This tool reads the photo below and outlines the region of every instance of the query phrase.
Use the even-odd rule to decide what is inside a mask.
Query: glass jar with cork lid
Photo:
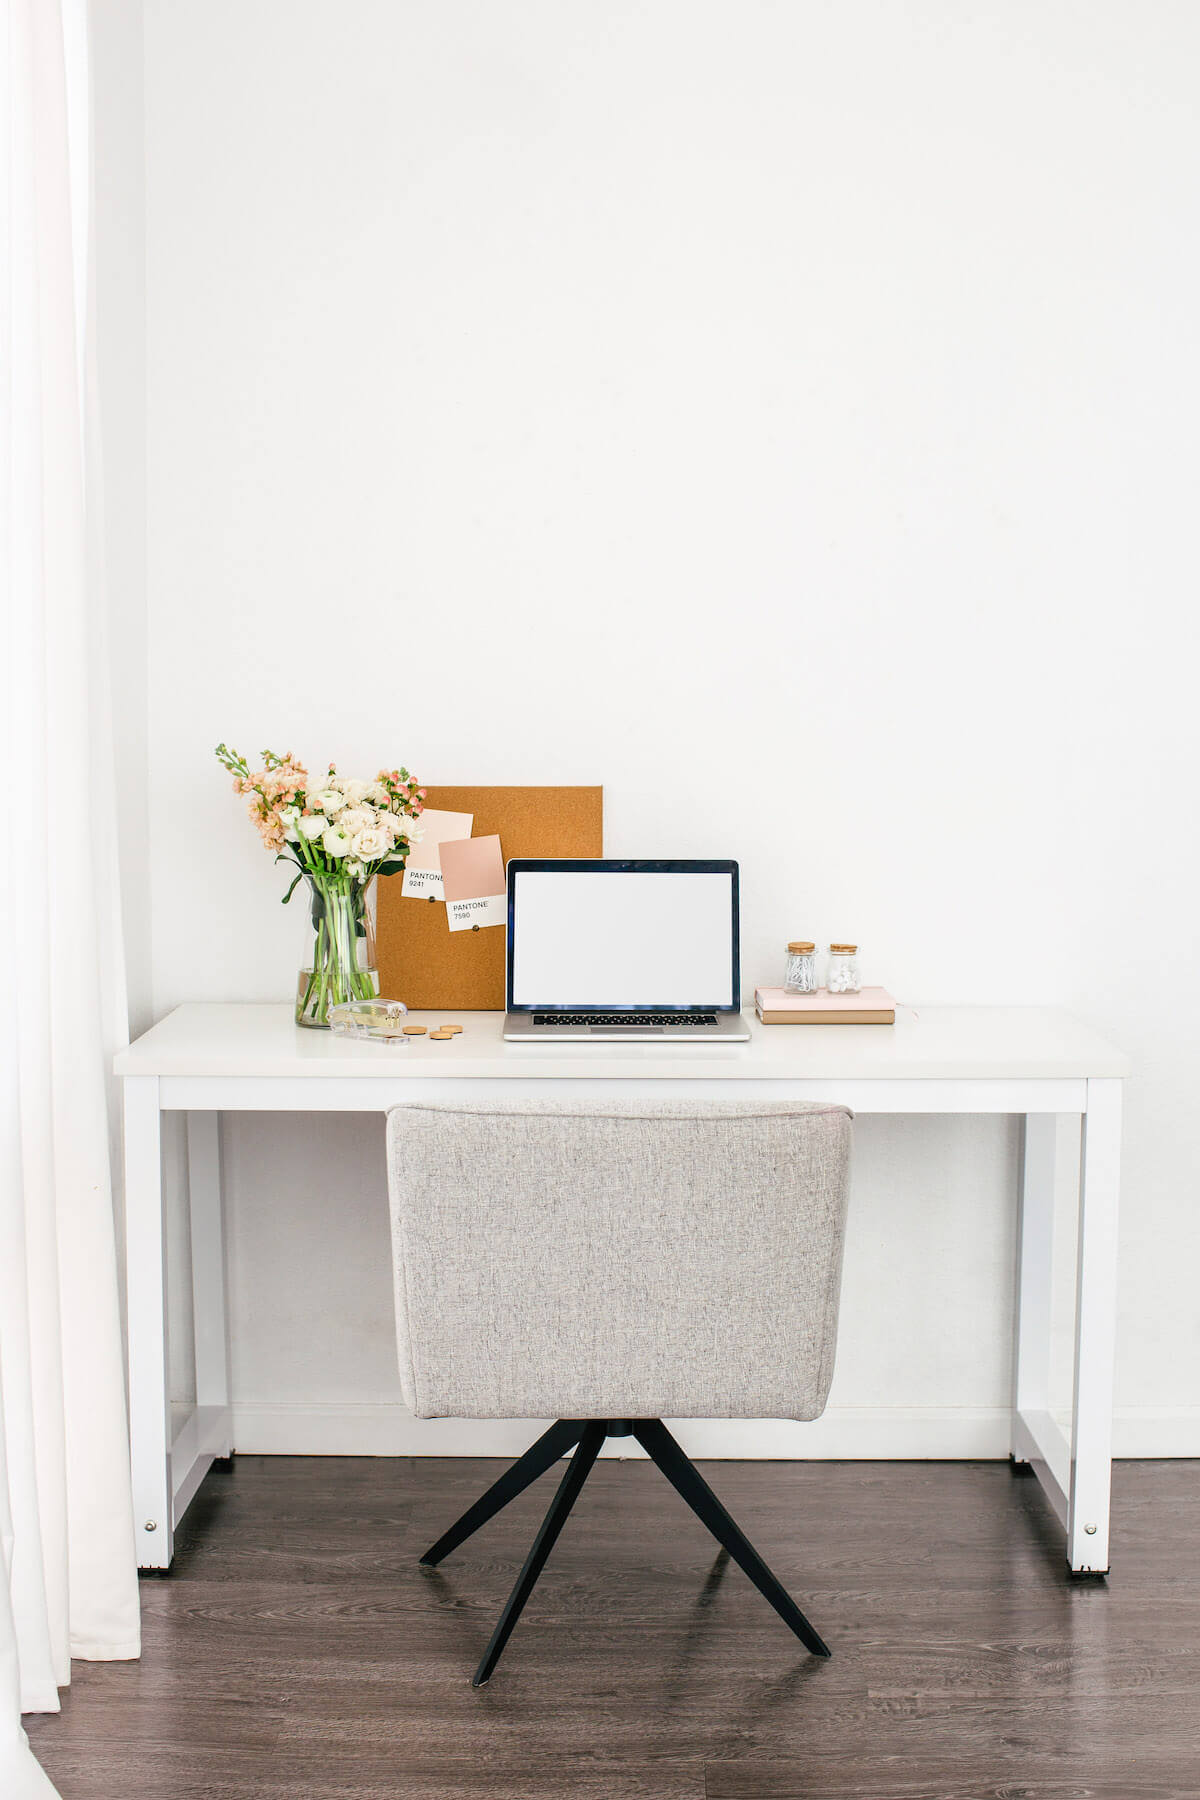
[[[861,987],[858,964],[858,945],[845,943],[831,943],[829,947],[829,965],[826,984],[830,994],[857,993]]]
[[[789,994],[807,994],[816,992],[818,987],[815,946],[814,942],[806,940],[796,940],[788,943],[784,983],[784,991]]]

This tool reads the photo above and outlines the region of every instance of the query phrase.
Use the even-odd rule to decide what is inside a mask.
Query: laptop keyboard
[[[538,1026],[661,1026],[680,1027],[717,1025],[716,1013],[683,1014],[641,1013],[590,1013],[535,1013],[533,1021]]]

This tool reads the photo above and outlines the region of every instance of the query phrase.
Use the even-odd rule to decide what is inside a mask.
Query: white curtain
[[[0,0],[0,209],[0,357],[1,361],[0,508],[5,586],[0,659],[0,768],[7,841],[0,895],[0,1631],[0,1791],[5,1799],[53,1793],[26,1747],[18,1712],[57,1710],[72,1658],[136,1658],[140,1640],[113,1218],[109,1068],[125,1029],[115,858],[115,819],[103,601],[97,570],[99,495],[91,389],[90,148],[86,0]]]

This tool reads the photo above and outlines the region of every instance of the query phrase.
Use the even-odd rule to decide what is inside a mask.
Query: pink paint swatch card
[[[438,853],[441,842],[470,837],[474,814],[426,808],[415,823],[422,836],[412,845],[406,861],[401,892],[404,897],[443,899],[443,885]]]
[[[444,841],[438,846],[449,930],[453,932],[492,926],[503,926],[506,922],[506,895],[504,866],[499,835],[493,835]]]

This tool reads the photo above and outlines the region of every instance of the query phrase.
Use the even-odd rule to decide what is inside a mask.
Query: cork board
[[[502,1010],[505,1003],[505,930],[498,928],[450,933],[443,901],[402,896],[402,875],[378,878],[377,888],[376,946],[382,996],[404,1001],[410,1009]],[[598,857],[603,855],[602,787],[427,787],[425,804],[431,808],[473,813],[472,836],[499,834],[505,862],[514,857]]]

